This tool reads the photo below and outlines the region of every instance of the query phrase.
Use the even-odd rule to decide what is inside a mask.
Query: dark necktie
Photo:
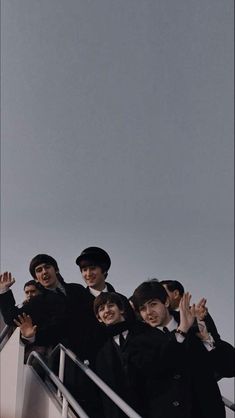
[[[170,334],[170,332],[168,328],[167,327],[163,327],[163,332],[166,334]]]
[[[125,339],[122,333],[120,333],[119,336],[119,345],[121,349],[125,343]]]

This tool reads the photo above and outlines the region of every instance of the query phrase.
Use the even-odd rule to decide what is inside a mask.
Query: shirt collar
[[[119,335],[121,334],[118,334],[113,337],[113,338],[116,344],[119,345]],[[125,340],[126,340],[128,334],[128,330],[126,330],[122,332],[122,334]]]
[[[54,292],[56,292],[56,290],[58,287],[65,296],[66,294],[66,293],[65,289],[62,285],[61,283],[58,283],[56,287],[54,288],[48,288],[47,290]]]
[[[89,292],[94,296],[96,297],[99,296],[100,293],[103,292],[108,292],[107,285],[106,285],[104,289],[101,291],[91,288],[89,288]]]
[[[174,330],[178,327],[178,323],[176,321],[173,316],[172,316],[169,322],[166,326],[170,332]],[[162,332],[163,330],[163,326],[158,326],[157,328],[161,330]]]

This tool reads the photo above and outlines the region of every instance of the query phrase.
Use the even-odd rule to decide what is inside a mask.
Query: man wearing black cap
[[[111,259],[106,251],[98,247],[89,247],[84,249],[80,255],[76,260],[76,264],[80,267],[81,274],[87,285],[87,289],[91,295],[93,295],[92,302],[94,298],[100,294],[100,292],[107,292],[105,291],[113,292],[114,290],[113,286],[106,282],[105,281],[108,275],[108,271],[111,265]]]
[[[86,291],[88,300],[89,320],[88,319],[90,326],[86,328],[84,335],[84,341],[85,351],[89,360],[91,369],[95,367],[96,357],[100,349],[106,341],[108,337],[107,330],[98,321],[94,314],[93,305],[95,298],[103,292],[116,292],[111,284],[106,282],[106,280],[111,263],[110,257],[106,251],[99,247],[93,247],[89,247],[83,250],[76,260],[76,263],[79,267],[83,278],[87,286]],[[96,388],[87,381],[83,381],[83,389],[85,393],[84,397],[89,396],[86,403],[89,403],[89,416],[96,418],[102,417],[103,418],[104,414],[100,405],[98,395]],[[123,302],[129,305],[127,300]],[[97,405],[99,405],[99,412],[97,406]]]
[[[102,292],[115,292],[115,291],[112,285],[106,282],[106,279],[108,275],[108,271],[111,265],[111,260],[107,252],[101,248],[92,246],[94,247],[89,247],[83,250],[76,260],[76,263],[79,267],[83,278],[88,287],[85,289],[87,297],[88,319],[90,326],[84,336],[84,343],[86,348],[87,356],[92,366],[98,349],[103,344],[105,337],[104,329],[101,327],[96,318],[93,311],[93,303],[96,297]]]

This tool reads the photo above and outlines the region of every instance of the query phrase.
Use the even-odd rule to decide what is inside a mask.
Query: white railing
[[[64,375],[65,360],[65,356],[68,355],[72,360],[105,394],[130,418],[134,418],[141,417],[124,401],[104,382],[90,369],[87,364],[82,363],[71,350],[67,349],[61,344],[60,344],[55,347],[52,354],[60,350],[59,376],[60,380],[63,381]],[[225,407],[235,412],[235,404],[223,396],[222,395],[222,399],[224,403]]]
[[[222,400],[223,400],[225,406],[233,411],[235,411],[235,404],[226,398],[222,396]]]
[[[58,344],[52,352],[51,355],[52,357],[56,352],[60,351],[60,360],[58,377],[54,374],[44,362],[39,354],[33,351],[30,355],[27,364],[31,364],[33,359],[36,359],[41,364],[47,375],[53,382],[56,386],[57,390],[57,394],[59,398],[62,398],[62,411],[63,413],[62,418],[67,418],[69,404],[73,407],[76,412],[79,413],[77,407],[81,408],[79,404],[75,400],[68,391],[63,384],[64,373],[65,367],[65,356],[67,355],[93,382],[103,393],[107,396],[125,413],[127,417],[132,418],[141,418],[141,416],[132,408],[118,395],[101,379],[88,367],[88,365],[81,362],[72,351],[66,348],[62,344]],[[88,416],[79,414],[81,418]]]
[[[85,411],[81,407],[77,401],[73,397],[64,385],[63,385],[65,365],[65,356],[67,355],[107,396],[130,418],[142,418],[123,400],[106,384],[89,368],[87,364],[82,363],[71,350],[67,349],[60,343],[53,351],[52,354],[60,351],[60,361],[58,377],[54,374],[46,364],[38,353],[34,352],[31,353],[28,360],[28,365],[31,365],[34,358],[38,362],[43,369],[46,375],[53,383],[57,389],[58,398],[60,405],[62,400],[62,407],[61,418],[67,418],[72,410],[68,407],[71,406],[77,415],[81,418],[89,418]],[[0,344],[6,341],[10,338],[9,343],[13,339],[8,336],[12,333],[12,328],[7,326],[2,331],[0,335]],[[235,411],[235,404],[226,398],[222,396],[223,401],[226,407],[230,410]],[[23,356],[22,358],[22,364],[23,362]]]
[[[62,413],[61,417],[63,418],[67,418],[68,416],[68,405],[70,405],[78,415],[81,418],[89,418],[89,417],[74,398],[73,397],[63,384],[59,378],[55,375],[45,363],[41,357],[37,352],[33,351],[34,352],[31,352],[28,359],[27,364],[31,365],[33,360],[36,359],[36,360],[40,365],[43,369],[46,375],[55,385],[61,395],[63,399],[62,409]]]
[[[89,368],[87,364],[85,364],[79,360],[75,354],[69,349],[65,348],[61,343],[53,350],[52,354],[59,350],[60,350],[59,378],[62,380],[64,375],[65,355],[67,355],[95,384],[103,393],[107,396],[125,413],[127,417],[132,418],[141,418],[141,416],[132,408],[118,395],[100,378]]]
[[[14,331],[15,327],[7,325],[5,325],[0,334],[0,352],[4,346],[7,342]]]

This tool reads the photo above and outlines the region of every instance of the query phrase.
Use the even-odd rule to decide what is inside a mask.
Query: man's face
[[[145,322],[152,327],[162,326],[166,326],[168,324],[170,317],[168,309],[169,303],[168,299],[165,304],[163,303],[158,299],[153,299],[146,301],[144,304],[139,307],[139,312],[141,316],[144,321]]]
[[[86,283],[88,287],[94,288],[94,289],[102,291],[104,289],[105,285],[105,277],[101,267],[93,265],[90,266],[82,267],[81,272],[82,276]]]
[[[100,305],[98,309],[97,318],[100,322],[104,323],[106,326],[118,323],[124,321],[123,311],[114,303],[112,302],[107,302],[107,303]]]
[[[43,287],[48,288],[56,288],[58,283],[57,275],[55,269],[52,265],[44,263],[39,265],[35,268],[36,281],[37,280]]]
[[[179,302],[180,304],[181,297],[178,290],[176,288],[174,291],[170,291],[167,287],[167,285],[163,284],[164,287],[167,292],[169,298],[170,304],[171,309],[175,310],[176,309],[179,307]]]
[[[26,285],[24,289],[26,300],[27,301],[28,301],[39,294],[40,292],[37,288],[36,286],[32,285],[27,285],[27,287]]]

